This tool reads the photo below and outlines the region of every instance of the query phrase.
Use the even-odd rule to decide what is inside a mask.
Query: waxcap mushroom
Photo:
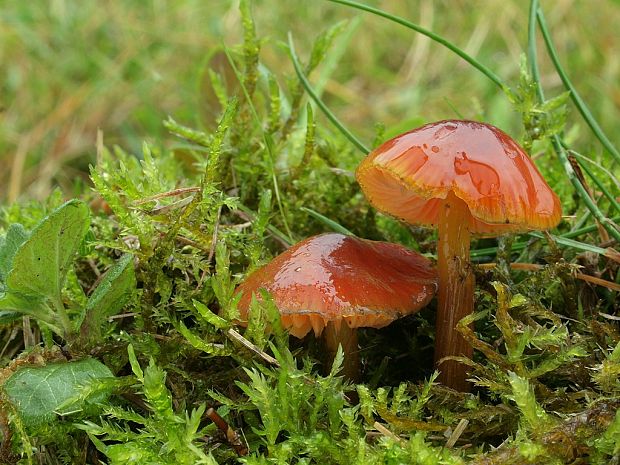
[[[548,229],[557,225],[561,218],[561,208],[559,198],[549,187],[525,152],[511,137],[492,125],[472,121],[447,120],[428,124],[398,136],[386,142],[369,154],[358,167],[356,176],[368,200],[379,210],[413,224],[437,225],[440,204],[451,192],[466,203],[471,213],[468,228],[473,234],[494,235],[509,232],[522,232],[531,229]]]
[[[282,325],[293,335],[300,338],[313,330],[318,337],[330,322],[338,329],[342,323],[351,328],[366,327],[380,328],[405,315],[416,312],[430,301],[436,290],[437,275],[431,261],[405,247],[391,243],[367,240],[335,233],[328,233],[308,238],[298,243],[276,257],[269,263],[250,274],[237,288],[237,292],[242,293],[238,306],[241,318],[246,319],[252,296],[258,294],[259,289],[264,289],[270,293],[281,314]]]
[[[438,230],[437,267],[439,279],[435,339],[435,363],[440,372],[438,380],[447,386],[462,391],[469,391],[466,368],[457,357],[472,358],[473,349],[456,329],[458,322],[473,312],[475,283],[470,261],[470,234],[493,235],[537,229],[548,229],[557,225],[561,218],[561,203],[527,155],[512,138],[494,126],[473,121],[447,120],[425,125],[389,140],[373,151],[362,161],[356,172],[356,177],[369,201],[378,209],[410,223],[436,226]]]

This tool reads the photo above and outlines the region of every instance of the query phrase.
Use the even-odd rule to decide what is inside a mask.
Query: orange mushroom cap
[[[467,203],[472,216],[469,226],[471,232],[485,235],[553,228],[561,220],[561,207],[559,199],[550,188],[526,153],[512,138],[496,127],[484,123],[458,120],[447,120],[425,125],[387,141],[368,155],[359,166],[356,172],[357,179],[370,202],[378,209],[412,224],[437,225],[439,205],[450,191]]]
[[[397,244],[367,240],[335,233],[329,233],[311,237],[291,247],[264,266],[251,273],[236,291],[242,294],[238,307],[242,319],[246,319],[253,294],[258,296],[259,289],[265,289],[270,293],[280,312],[283,325],[293,335],[300,338],[305,336],[312,328],[318,337],[331,320],[338,328],[343,319],[350,328],[365,327],[382,327],[405,315],[413,313],[425,306],[434,295],[437,285],[437,274],[430,260]]]

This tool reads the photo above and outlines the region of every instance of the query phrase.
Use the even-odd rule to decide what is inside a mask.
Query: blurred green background
[[[87,182],[88,165],[95,162],[95,141],[100,128],[106,146],[118,145],[137,153],[143,140],[165,145],[172,141],[160,122],[170,115],[183,124],[210,128],[220,109],[210,87],[207,69],[227,70],[221,44],[236,48],[243,40],[237,2],[220,0],[78,0],[0,1],[0,203],[29,198],[42,199],[58,184],[70,196],[76,177]],[[504,94],[482,75],[446,49],[428,39],[378,17],[324,1],[255,1],[251,4],[258,34],[262,38],[261,61],[282,81],[295,78],[284,44],[289,31],[293,34],[298,55],[305,58],[317,33],[339,21],[347,21],[328,58],[311,78],[332,110],[368,145],[372,144],[375,123],[382,122],[390,135],[428,121],[457,117],[484,119],[520,138],[520,116],[512,110]],[[620,103],[620,3],[612,0],[556,0],[541,2],[560,57],[573,82],[613,142],[620,142],[617,130]],[[518,80],[520,57],[526,47],[528,2],[521,0],[392,0],[367,2],[435,31],[480,60],[513,86]],[[589,154],[601,151],[573,109],[570,118],[575,147]],[[563,90],[539,40],[542,81],[549,98]],[[234,86],[234,77],[228,76],[229,85]]]

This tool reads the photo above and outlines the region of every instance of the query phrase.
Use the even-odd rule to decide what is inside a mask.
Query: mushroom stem
[[[456,329],[457,322],[473,312],[474,292],[474,276],[471,269],[470,258],[470,234],[469,227],[471,214],[465,202],[450,192],[442,204],[438,226],[439,243],[437,264],[439,279],[435,350],[435,365],[437,366],[442,358],[450,356],[463,356],[471,358],[473,354],[473,349]],[[447,360],[441,363],[439,381],[446,386],[463,392],[470,391],[470,386],[466,379],[466,365],[453,360]]]
[[[323,336],[324,344],[327,350],[325,364],[326,362],[325,371],[330,372],[339,344],[342,348],[344,357],[343,365],[340,374],[344,376],[347,380],[354,382],[358,381],[360,377],[360,361],[358,345],[357,329],[349,327],[347,323],[343,321],[336,323],[330,320],[323,331]]]

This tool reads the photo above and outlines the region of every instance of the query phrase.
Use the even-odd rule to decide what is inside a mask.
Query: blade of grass
[[[569,239],[580,236],[584,234],[590,233],[596,231],[597,227],[596,225],[589,225],[584,227],[574,230],[556,237],[564,239]],[[487,255],[494,255],[497,251],[497,247],[488,247],[488,248],[472,250],[471,255],[473,257],[479,257]],[[528,242],[517,242],[512,245],[512,250],[521,250],[528,246]],[[620,221],[620,216],[610,219],[615,222]],[[597,253],[605,249],[598,248]]]
[[[543,90],[540,84],[540,74],[538,66],[537,50],[536,45],[536,13],[538,9],[538,0],[532,0],[530,3],[528,26],[528,41],[527,52],[528,62],[533,79],[536,85],[536,89],[539,100],[541,103],[545,101]]]
[[[586,209],[586,211],[581,216],[577,218],[576,222],[571,226],[570,232],[575,231],[585,227],[590,227],[584,225],[588,224],[588,221],[591,217],[592,216],[590,211]]]
[[[580,235],[595,231],[598,227],[595,225],[588,225],[590,226],[585,226],[581,228],[575,229],[567,233],[561,235],[561,237],[569,238],[576,237],[580,236]],[[620,216],[617,216],[610,219],[611,221],[616,222],[620,221]]]
[[[223,49],[227,57],[229,63],[234,72],[243,92],[256,125],[260,128],[267,151],[268,155],[267,159],[271,176],[277,203],[288,238],[287,242],[291,243],[294,242],[293,236],[287,221],[286,215],[280,194],[274,163],[275,157],[273,145],[273,141],[270,134],[265,131],[262,125],[253,103],[245,86],[243,79],[234,62],[227,46],[223,45]]]
[[[584,251],[591,252],[602,255],[606,255],[606,249],[582,242],[560,236],[553,235],[549,234],[549,237],[554,240],[557,244],[575,248],[575,249]],[[529,235],[537,238],[544,239],[545,235],[539,232],[530,232]]]
[[[553,135],[551,141],[557,156],[569,179],[577,193],[596,220],[600,222],[608,233],[617,240],[620,241],[620,233],[613,222],[606,217],[600,210],[596,204],[590,197],[587,191],[577,177],[565,151],[561,138],[557,135]],[[558,69],[559,62],[545,24],[541,11],[538,6],[538,0],[532,0],[530,4],[530,13],[528,29],[528,56],[529,62],[533,76],[537,84],[537,92],[541,105],[545,102],[544,92],[540,83],[540,74],[538,68],[538,64],[535,40],[535,29],[534,16],[538,17],[538,22],[550,55],[555,55],[556,69],[565,75],[562,68]],[[571,99],[574,93],[572,87],[572,83],[569,87],[565,82],[566,87],[571,93]]]
[[[566,146],[563,147],[570,152],[569,153],[580,161],[579,165],[583,164],[581,162],[596,166],[600,170],[608,177],[611,182],[615,184],[616,188],[620,192],[620,180],[610,171],[602,165],[571,148]],[[602,182],[600,176],[598,181]]]
[[[416,24],[367,5],[348,0],[328,0],[330,1],[369,12],[393,21],[424,35],[439,43],[452,51],[480,71],[498,86],[503,89],[506,87],[502,80],[491,70],[464,51],[442,37]],[[296,72],[306,91],[328,118],[342,133],[348,139],[363,153],[368,153],[369,149],[364,146],[338,119],[328,108],[313,89],[303,72],[300,64],[295,52],[291,34],[289,32],[289,49],[292,61]]]
[[[289,53],[296,72],[301,82],[307,93],[328,118],[349,141],[365,154],[369,153],[370,151],[367,147],[344,126],[325,104],[314,90],[304,74],[298,58],[296,54],[292,37],[292,35],[289,31],[288,39],[289,43]]]
[[[607,256],[607,249],[606,249],[582,242],[577,241],[564,237],[549,234],[550,239],[551,238],[559,245],[570,247],[579,250],[594,253],[600,255]],[[497,251],[497,247],[491,247],[489,248],[472,250],[471,255],[472,258],[485,256],[488,255],[494,255]],[[528,246],[528,242],[519,242],[512,245],[512,250],[521,250]],[[544,234],[537,232],[531,232],[527,234],[533,238],[543,239],[546,237]],[[595,225],[592,230],[596,229]]]
[[[613,221],[612,221],[603,214],[596,204],[590,197],[587,191],[577,177],[571,165],[566,152],[563,147],[561,139],[555,134],[551,139],[555,151],[559,158],[562,165],[577,193],[586,206],[591,212],[594,217],[600,222],[608,233],[615,239],[620,242],[620,233]]]
[[[615,197],[607,188],[591,169],[587,165],[586,163],[583,163],[583,159],[588,159],[582,155],[575,158],[581,161],[579,165],[584,172],[588,175],[609,201],[616,212],[620,212],[620,205],[617,201]],[[577,153],[571,150],[570,151],[573,156]]]
[[[306,212],[326,225],[334,231],[342,234],[352,236],[356,235],[335,221],[319,213],[312,209],[305,207],[300,207],[301,210]]]
[[[548,30],[542,9],[537,8],[536,13],[538,22],[547,50],[556,70],[564,85],[570,92],[570,97],[580,113],[594,134],[605,148],[614,158],[616,162],[620,162],[620,153],[609,140],[583,100],[570,80],[567,74],[561,64]]]
[[[365,11],[385,18],[415,31],[430,38],[432,40],[444,46],[472,65],[486,76],[499,87],[503,89],[507,87],[501,79],[490,69],[458,47],[439,35],[403,18],[391,14],[377,8],[350,0],[327,0],[336,3],[342,4],[356,9]]]
[[[570,149],[571,154],[585,162],[594,166],[603,172],[608,176],[610,180],[615,186],[618,191],[620,191],[620,180],[613,172],[606,168],[600,163],[596,161],[589,158],[573,149]]]

